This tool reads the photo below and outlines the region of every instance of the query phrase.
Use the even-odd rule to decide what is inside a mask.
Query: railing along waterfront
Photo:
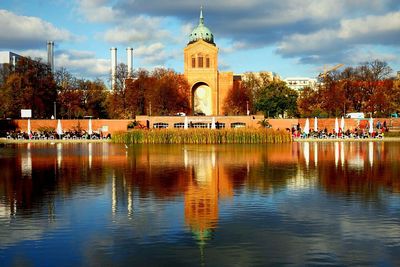
[[[115,133],[112,138],[113,142],[117,143],[134,144],[239,144],[284,143],[293,141],[290,133],[284,130],[262,129],[256,129],[246,128],[244,129],[188,129],[184,130],[180,129],[156,129],[146,130],[136,129],[124,132]]]

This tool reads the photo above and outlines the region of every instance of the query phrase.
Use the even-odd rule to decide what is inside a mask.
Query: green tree
[[[284,116],[286,115],[290,117],[298,115],[297,108],[297,99],[298,95],[297,92],[287,87],[285,82],[281,81],[273,81],[265,87],[260,89],[255,105],[256,109],[271,117]]]

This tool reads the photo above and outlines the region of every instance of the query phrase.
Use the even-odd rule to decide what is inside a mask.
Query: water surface
[[[33,144],[7,145],[0,147],[0,266],[251,266],[288,265],[400,266],[400,143],[338,143],[305,143],[277,145],[145,145],[128,147],[111,144]]]

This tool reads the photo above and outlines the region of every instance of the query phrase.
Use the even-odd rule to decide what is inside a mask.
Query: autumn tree
[[[242,81],[238,80],[234,80],[232,88],[228,92],[223,108],[224,114],[233,115],[247,115],[247,109],[252,110],[252,96],[251,91]]]
[[[321,107],[321,98],[318,90],[314,90],[313,88],[307,87],[301,91],[297,100],[298,110],[302,117],[324,117],[324,112]]]
[[[124,119],[132,117],[132,114],[128,113],[130,108],[127,101],[126,88],[125,81],[128,77],[128,69],[126,64],[120,63],[117,67],[115,79],[115,83],[113,88],[110,89],[112,90],[107,100],[108,112],[111,118],[119,118]]]
[[[182,74],[178,74],[172,70],[159,68],[153,71],[152,75],[155,79],[155,83],[148,91],[149,100],[152,104],[152,114],[164,115],[168,115],[173,114],[179,112],[189,112],[189,96],[190,88],[188,83]]]
[[[376,61],[367,62],[355,67],[348,67],[341,72],[334,72],[324,76],[315,92],[304,91],[300,94],[299,105],[302,116],[309,116],[311,110],[306,108],[306,105],[318,102],[322,112],[330,116],[340,116],[352,111],[372,113],[375,116],[386,116],[400,108],[398,101],[397,101],[399,93],[396,89],[395,83],[390,79],[391,69],[386,62],[375,60]]]
[[[92,116],[98,118],[107,118],[106,101],[108,93],[105,85],[103,81],[99,79],[93,81],[87,80],[78,80],[78,87],[81,92],[81,106],[85,116]]]
[[[57,96],[57,89],[52,72],[47,64],[42,63],[40,59],[20,58],[14,68],[8,69],[8,73],[2,77],[1,91],[1,95],[3,102],[7,100],[7,104],[3,103],[0,106],[0,111],[4,116],[16,118],[20,116],[20,109],[31,109],[33,118],[49,118],[53,113],[53,104]]]
[[[146,109],[150,100],[146,93],[151,86],[155,83],[154,79],[147,70],[141,69],[134,74],[136,78],[126,79],[126,99],[129,104],[128,109],[129,114],[133,117],[136,115],[141,115],[146,114]]]
[[[104,82],[98,79],[94,81],[82,79],[78,79],[66,70],[63,68],[55,72],[55,78],[58,88],[58,95],[57,99],[58,113],[60,117],[73,118],[81,118],[85,116],[91,116],[99,118],[107,118],[106,101],[108,92]]]
[[[124,91],[118,91],[114,90],[110,95],[108,101],[110,116],[116,118],[132,118],[136,115],[148,114],[155,115],[168,115],[180,112],[189,113],[190,109],[189,95],[190,91],[190,87],[186,79],[183,75],[177,73],[172,70],[159,68],[150,73],[145,70],[139,70],[133,74],[133,78],[126,79]],[[125,104],[119,99],[124,93],[124,98]]]
[[[80,106],[81,104],[82,92],[79,91],[77,78],[76,78],[63,67],[55,72],[55,80],[57,84],[58,93],[57,100],[57,112],[58,117],[67,118],[69,119],[77,117],[82,114],[82,110]]]

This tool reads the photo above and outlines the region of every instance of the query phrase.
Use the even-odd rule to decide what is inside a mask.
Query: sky
[[[55,44],[55,69],[63,67],[79,78],[92,79],[96,78],[107,79],[110,75],[110,47],[118,48],[118,63],[126,63],[126,47],[134,48],[134,68],[143,68],[151,70],[156,67],[171,68],[178,72],[183,72],[183,50],[188,42],[190,33],[199,23],[200,6],[202,6],[206,26],[213,32],[215,41],[219,49],[219,71],[231,71],[235,73],[266,71],[273,71],[283,78],[290,77],[307,77],[314,78],[325,68],[341,63],[345,66],[356,66],[360,63],[377,59],[386,61],[394,72],[400,71],[400,0],[217,0],[176,0],[170,1],[158,0],[0,0],[0,51],[11,51],[25,56],[47,58],[46,45],[47,40],[53,40]]]

